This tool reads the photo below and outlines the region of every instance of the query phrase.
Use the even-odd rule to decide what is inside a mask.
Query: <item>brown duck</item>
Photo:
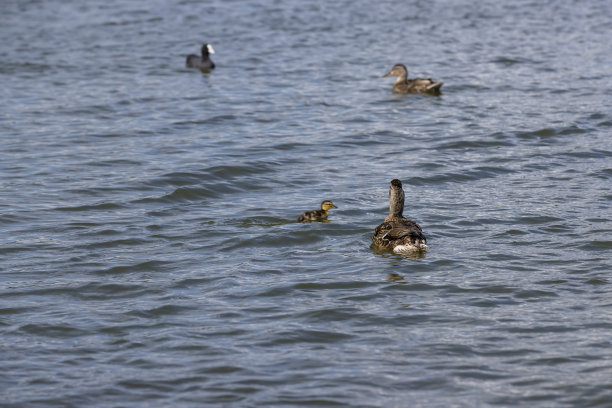
[[[305,212],[298,218],[298,222],[304,222],[302,223],[313,221],[322,221],[326,220],[329,213],[329,209],[333,208],[337,208],[332,202],[328,200],[324,200],[321,204],[321,209],[317,210],[307,211]]]
[[[375,228],[372,238],[373,243],[380,249],[391,250],[397,253],[403,253],[417,251],[424,251],[428,249],[426,237],[422,234],[422,229],[416,222],[408,220],[403,216],[404,201],[405,197],[401,181],[397,179],[393,179],[390,183],[389,197],[390,205],[389,215],[385,218],[384,222]]]
[[[407,68],[402,64],[395,64],[391,71],[382,77],[398,76],[398,78],[392,88],[392,92],[402,94],[415,93],[439,95],[441,93],[440,89],[444,82],[436,82],[431,79],[420,78],[410,79],[407,78],[408,74]]]

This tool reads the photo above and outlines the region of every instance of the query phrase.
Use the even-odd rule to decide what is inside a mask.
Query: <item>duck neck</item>
[[[396,82],[396,84],[403,83],[407,82],[407,72],[403,72],[399,75],[398,76]]]
[[[399,219],[403,218],[404,198],[405,200],[403,189],[394,187],[390,189],[389,195],[390,205],[389,215],[387,218],[388,220],[395,219]]]

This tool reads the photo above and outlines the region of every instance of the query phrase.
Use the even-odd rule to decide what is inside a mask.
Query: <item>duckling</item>
[[[306,211],[298,218],[298,222],[304,222],[302,223],[313,221],[322,221],[326,220],[329,213],[329,209],[333,208],[337,208],[332,202],[328,200],[324,200],[321,204],[321,209],[319,210]]]
[[[214,54],[215,52],[213,48],[210,44],[204,44],[201,49],[201,57],[197,55],[193,54],[188,55],[186,59],[186,67],[191,68],[198,68],[202,70],[207,70],[214,69],[215,65],[211,59],[209,58],[209,54]]]
[[[414,93],[422,93],[438,95],[441,93],[440,89],[444,82],[436,82],[431,79],[418,78],[412,79],[407,79],[408,73],[407,68],[402,64],[395,64],[391,71],[382,77],[398,76],[398,78],[392,88],[392,92],[401,94]]]
[[[385,218],[384,222],[375,228],[372,240],[375,245],[382,249],[391,250],[397,253],[404,253],[416,251],[424,251],[428,249],[426,238],[422,232],[422,228],[416,222],[405,219],[403,215],[404,201],[405,197],[401,181],[397,179],[393,179],[390,183],[389,197],[390,205],[389,215]]]

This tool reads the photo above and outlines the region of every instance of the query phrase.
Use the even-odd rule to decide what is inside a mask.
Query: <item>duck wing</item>
[[[427,240],[425,236],[422,232],[422,229],[415,221],[405,220],[391,221],[386,221],[381,224],[375,229],[373,239],[381,245],[386,246],[392,246],[407,243],[419,245],[426,244]]]
[[[298,222],[303,222],[312,221],[323,218],[326,216],[325,211],[321,210],[314,210],[305,212],[298,218]]]
[[[386,239],[391,241],[402,240],[408,238],[410,242],[415,243],[413,242],[421,241],[426,242],[426,237],[422,233],[421,228],[410,228],[402,226],[400,227],[394,228],[386,232],[381,238]]]
[[[426,78],[415,78],[417,79],[410,80],[414,89],[419,92],[426,92],[430,93],[435,92],[439,92],[443,82],[436,82],[430,78],[424,79]]]

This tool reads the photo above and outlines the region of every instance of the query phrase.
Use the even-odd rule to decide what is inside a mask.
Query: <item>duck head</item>
[[[406,66],[402,64],[398,64],[394,65],[390,72],[383,76],[384,77],[396,76],[402,79],[406,79],[408,74],[408,72]]]
[[[328,200],[324,200],[321,204],[321,209],[325,211],[327,211],[332,208],[337,208],[332,202]]]

